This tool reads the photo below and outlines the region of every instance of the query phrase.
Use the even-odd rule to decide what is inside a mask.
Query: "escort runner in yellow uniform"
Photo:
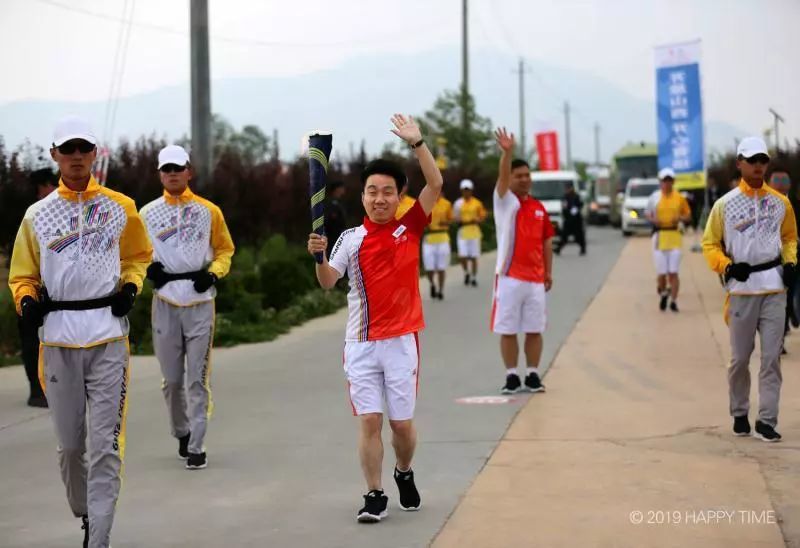
[[[458,255],[464,272],[464,285],[477,286],[477,264],[481,251],[482,234],[480,224],[487,218],[487,211],[482,202],[473,196],[474,186],[472,181],[464,178],[459,185],[463,196],[454,203],[454,217],[460,226],[457,238]]]
[[[659,173],[660,184],[661,188],[650,196],[646,211],[647,218],[653,223],[653,258],[657,274],[657,288],[660,298],[660,310],[665,311],[670,298],[669,306],[674,313],[679,311],[677,301],[679,290],[679,270],[681,257],[682,239],[679,223],[688,223],[691,219],[691,211],[686,198],[674,189],[675,173],[671,168],[664,168]]]
[[[128,313],[140,288],[153,251],[132,199],[99,185],[91,174],[97,141],[87,121],[76,117],[63,119],[56,127],[50,152],[61,173],[57,190],[31,206],[26,212],[15,241],[10,270],[9,283],[18,312],[29,326],[41,326],[39,375],[48,400],[58,442],[58,461],[72,514],[82,519],[85,547],[108,548],[118,494],[125,447],[125,426],[129,372]],[[90,450],[86,456],[87,430]]]
[[[736,165],[742,176],[740,184],[717,201],[712,209],[703,238],[703,253],[711,269],[724,277],[727,293],[726,320],[730,331],[731,361],[728,370],[730,414],[734,419],[733,431],[736,436],[750,436],[751,430],[748,415],[751,382],[749,364],[754,347],[756,333],[760,334],[761,363],[758,378],[759,407],[754,436],[766,442],[779,442],[782,436],[776,431],[782,378],[780,357],[782,348],[786,307],[786,289],[794,283],[797,260],[797,229],[794,212],[787,198],[765,184],[764,177],[770,160],[765,142],[759,137],[747,137],[738,145]]]
[[[448,226],[453,222],[453,212],[452,203],[441,195],[435,204],[431,213],[431,220],[422,244],[423,265],[430,282],[430,290],[431,298],[443,300],[443,288],[445,280],[445,270],[450,265],[451,246]],[[434,278],[435,273],[438,286]]]
[[[186,469],[202,469],[207,467],[207,457],[204,445],[208,419],[213,408],[210,385],[210,357],[213,340],[215,283],[229,272],[234,245],[221,211],[217,206],[193,193],[188,185],[192,173],[188,154],[181,146],[171,145],[159,151],[158,166],[164,191],[163,196],[143,207],[140,213],[154,246],[154,262],[147,270],[147,276],[155,285],[152,309],[153,342],[163,375],[162,389],[168,410],[172,435],[179,440],[178,456],[186,461]]]

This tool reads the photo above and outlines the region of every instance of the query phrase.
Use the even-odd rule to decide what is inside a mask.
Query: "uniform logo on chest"
[[[205,231],[203,230],[199,211],[191,206],[185,206],[177,212],[170,213],[167,220],[157,223],[157,230],[155,237],[162,242],[166,242],[174,237],[178,236],[174,241],[181,242],[198,241],[203,239],[205,235]]]
[[[395,239],[396,244],[407,241],[408,237],[404,235],[407,229],[406,225],[401,225],[391,234]]]
[[[69,217],[67,230],[56,229],[55,233],[46,234],[46,238],[56,236],[47,246],[49,250],[59,254],[80,241],[81,251],[91,253],[99,251],[105,252],[114,244],[114,236],[106,234],[106,229],[109,224],[110,216],[109,210],[96,203],[86,205],[80,213]]]

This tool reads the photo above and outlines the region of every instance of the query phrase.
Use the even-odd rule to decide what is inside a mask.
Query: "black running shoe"
[[[188,457],[185,468],[189,470],[194,470],[205,469],[207,466],[207,457],[205,452],[197,454],[198,453],[188,453]]]
[[[471,280],[471,283],[472,287],[477,287],[478,285],[477,280],[474,276]]]
[[[435,300],[436,299],[438,294],[437,293],[436,287],[433,285],[431,285],[430,288],[430,296],[432,300]]]
[[[664,312],[667,308],[668,302],[668,295],[665,294],[661,296],[660,300],[659,309]]]
[[[357,521],[363,523],[375,523],[379,522],[388,515],[387,506],[388,502],[388,498],[382,490],[375,489],[364,495],[364,507],[360,509],[357,515]]]
[[[466,273],[465,272],[464,279],[464,285],[467,286],[470,284],[470,274]]]
[[[178,438],[179,443],[178,454],[178,458],[184,460],[188,459],[189,455],[188,447],[190,438],[190,433],[185,434],[187,435]]]
[[[83,548],[88,548],[89,544],[89,524],[88,517],[89,516],[85,515],[80,517],[82,522],[81,528],[84,532]]]
[[[394,478],[398,487],[399,493],[399,505],[402,510],[407,511],[418,511],[421,505],[421,499],[415,484],[413,469],[406,472],[400,472],[395,466],[394,474]]]
[[[755,437],[765,442],[770,442],[772,443],[781,441],[782,437],[780,434],[775,431],[773,427],[767,424],[760,421],[756,421],[755,426]]]
[[[677,303],[674,301],[673,300],[670,304],[670,310],[677,313],[679,310]]]
[[[30,395],[27,401],[27,405],[31,407],[40,408],[48,408],[48,403],[46,398],[43,394],[41,395]]]
[[[519,391],[521,386],[521,382],[519,376],[516,374],[508,374],[506,378],[506,382],[504,386],[501,390],[501,394],[513,394]]]
[[[546,390],[540,379],[537,373],[529,373],[525,379],[524,386],[524,390],[531,393],[542,392]]]
[[[445,299],[444,298],[443,291],[439,291],[437,295],[437,297],[440,301]]]
[[[751,432],[751,428],[747,415],[744,416],[734,417],[733,431],[735,436],[750,436]]]

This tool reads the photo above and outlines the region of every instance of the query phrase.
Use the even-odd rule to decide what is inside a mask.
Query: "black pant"
[[[42,396],[43,392],[39,381],[38,374],[39,338],[38,333],[38,329],[31,329],[23,324],[21,317],[18,317],[18,323],[21,346],[21,355],[26,373],[30,386],[30,394],[33,396]]]
[[[574,237],[575,241],[580,247],[582,253],[586,251],[585,230],[582,222],[566,222],[562,228],[559,240],[556,246],[556,252],[559,252],[568,242],[570,236]]]

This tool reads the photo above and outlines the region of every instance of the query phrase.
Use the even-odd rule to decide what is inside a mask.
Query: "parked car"
[[[625,190],[621,211],[621,227],[624,236],[629,236],[636,232],[650,232],[652,229],[652,223],[647,219],[645,211],[650,197],[653,193],[659,190],[659,181],[655,178],[639,179],[641,178],[631,178],[629,181]]]
[[[562,200],[565,196],[567,185],[572,184],[578,193],[580,188],[579,183],[579,177],[576,171],[537,171],[531,173],[532,184],[531,193],[533,197],[542,202],[554,227],[559,234],[563,225],[562,206]]]

